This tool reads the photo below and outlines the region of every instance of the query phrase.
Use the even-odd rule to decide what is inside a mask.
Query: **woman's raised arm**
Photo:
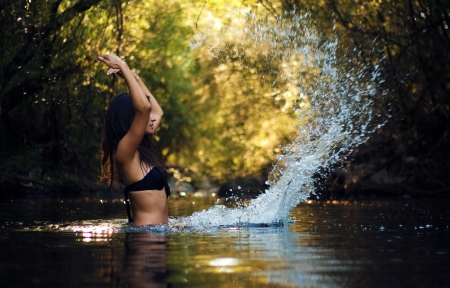
[[[147,126],[149,122],[150,115],[152,108],[151,102],[147,98],[141,86],[136,79],[134,73],[129,69],[128,65],[117,56],[113,54],[106,54],[98,57],[97,60],[104,63],[111,68],[119,70],[127,85],[131,98],[132,103],[135,110],[135,114],[129,131],[122,139],[117,147],[116,156],[116,160],[125,164],[133,159],[138,148],[145,134]]]
[[[162,109],[156,99],[153,95],[148,89],[140,77],[136,74],[135,73],[135,77],[137,81],[141,88],[148,97],[150,97],[150,100],[152,108],[151,114],[152,113],[155,119],[154,125],[154,129],[155,133],[158,127],[164,114],[164,113]]]
[[[161,107],[154,96],[153,95],[142,80],[137,73],[133,72],[133,74],[136,80],[143,91],[146,95],[146,96],[150,97],[150,100],[152,108],[151,114],[152,113],[156,120],[153,125],[155,133],[161,121],[162,117],[164,113]],[[111,68],[107,73],[109,75],[118,75],[123,78],[123,76],[120,70],[118,69]]]

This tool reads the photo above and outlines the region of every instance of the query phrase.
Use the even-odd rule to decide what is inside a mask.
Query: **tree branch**
[[[13,58],[5,67],[2,72],[1,86],[0,99],[0,107],[3,120],[7,120],[5,115],[9,113],[12,109],[24,101],[28,97],[37,93],[44,88],[41,80],[37,80],[38,84],[32,83],[43,76],[39,76],[35,79],[28,80],[15,87],[13,87],[7,92],[7,87],[15,76],[22,71],[23,67],[29,63],[37,54],[41,54],[43,49],[46,53],[44,54],[40,64],[46,67],[50,64],[54,48],[53,43],[56,38],[55,33],[66,23],[70,21],[78,15],[84,12],[102,0],[80,0],[74,5],[58,15],[56,12],[62,0],[57,0],[51,7],[52,14],[49,21],[45,23],[42,29],[36,29],[35,33],[27,33],[27,40],[17,52]],[[37,41],[33,38],[36,32],[43,36]],[[42,47],[42,49],[33,49],[34,47]]]

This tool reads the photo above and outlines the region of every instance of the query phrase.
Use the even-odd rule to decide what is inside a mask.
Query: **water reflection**
[[[294,285],[300,287],[337,287],[346,282],[347,276],[343,272],[360,270],[359,266],[361,261],[347,258],[337,257],[335,250],[324,248],[311,233],[307,232],[300,233],[292,232],[293,226],[299,225],[299,221],[290,225],[280,226],[223,229],[212,234],[194,234],[190,235],[182,234],[171,235],[171,247],[168,258],[169,265],[177,267],[176,277],[170,277],[174,284],[190,283],[195,286],[206,286],[206,279],[214,280],[220,283],[238,283],[246,287],[277,286]],[[198,275],[204,276],[199,280]]]
[[[46,214],[25,213],[35,206],[42,207],[42,203],[0,203],[0,246],[0,282],[6,287],[55,286],[78,287],[82,286],[137,287],[212,287],[235,287],[396,287],[425,286],[444,287],[450,285],[448,274],[450,267],[450,207],[444,202],[376,201],[305,203],[293,210],[295,221],[284,225],[260,227],[217,227],[213,229],[198,229],[178,226],[149,228],[145,230],[133,229],[127,226],[122,206],[116,206],[119,212],[110,218],[98,218],[101,212],[96,211],[97,202],[90,201],[83,204],[78,211],[92,211],[92,215],[69,213],[55,221]],[[192,199],[174,200],[173,207],[187,207],[182,213],[188,214],[203,208],[215,200],[196,198],[196,205],[191,205]],[[58,205],[62,211],[71,211],[75,204],[82,202],[44,200],[50,205]],[[50,213],[45,208],[40,213]],[[172,210],[172,215],[176,215],[178,210]],[[80,220],[88,217],[95,220]]]
[[[167,245],[168,239],[167,235],[156,235],[148,233],[130,233],[126,235],[125,246],[125,256],[123,272],[121,274],[121,279],[126,282],[128,287],[167,287],[167,279],[169,275],[166,260],[168,250]]]
[[[77,237],[77,241],[89,242],[93,241],[102,242],[106,241],[111,238],[112,235],[115,231],[114,225],[109,221],[96,223],[93,221],[83,221],[84,223],[78,226],[72,224],[64,227],[60,227],[57,225],[51,225],[48,227],[54,227],[52,228],[64,230],[73,231]]]

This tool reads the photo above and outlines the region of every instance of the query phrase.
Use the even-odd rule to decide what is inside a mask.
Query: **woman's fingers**
[[[107,71],[107,75],[116,75],[122,77],[122,74],[120,70],[121,69],[111,68]]]
[[[111,68],[109,70],[108,68],[107,75],[112,75],[118,73],[120,70],[119,69]]]
[[[109,60],[107,56],[109,55],[102,55],[104,56],[99,56],[97,57],[97,61],[105,63],[106,65],[112,68],[111,64],[112,65],[113,63]]]
[[[99,61],[104,63],[111,68],[118,69],[120,64],[125,62],[119,58],[119,57],[113,54],[107,54],[105,55],[101,55],[97,57],[97,61]]]

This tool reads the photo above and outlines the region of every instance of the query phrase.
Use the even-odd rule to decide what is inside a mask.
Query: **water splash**
[[[345,163],[346,157],[354,148],[363,143],[378,129],[384,124],[386,115],[378,107],[378,101],[384,97],[385,93],[380,87],[383,82],[380,64],[362,64],[363,55],[355,49],[351,51],[339,44],[338,37],[324,39],[313,24],[308,14],[287,13],[275,19],[260,20],[252,14],[235,22],[242,27],[225,30],[217,34],[198,34],[192,48],[208,48],[210,53],[225,64],[229,61],[240,61],[245,68],[255,71],[261,76],[262,82],[267,81],[276,92],[274,97],[285,97],[298,116],[298,133],[295,139],[284,148],[269,176],[270,188],[257,198],[236,208],[228,208],[223,205],[217,205],[187,217],[171,218],[168,225],[141,227],[128,226],[125,221],[99,224],[95,223],[81,223],[75,225],[52,227],[48,229],[68,230],[80,233],[88,240],[93,239],[95,235],[108,235],[111,231],[165,233],[170,232],[209,232],[229,227],[277,225],[290,221],[291,210],[315,192],[317,181],[338,165]]]
[[[367,140],[375,131],[383,125],[385,114],[378,111],[377,100],[386,96],[380,87],[383,82],[380,64],[363,64],[361,59],[367,57],[355,49],[349,50],[339,45],[338,36],[327,40],[321,35],[313,24],[308,14],[298,14],[292,11],[275,19],[259,20],[255,15],[248,15],[242,23],[242,28],[236,28],[223,31],[217,35],[200,34],[193,43],[193,48],[203,47],[207,46],[211,54],[225,62],[231,59],[241,61],[246,68],[256,70],[266,82],[270,77],[273,88],[282,91],[291,91],[295,96],[292,107],[299,116],[298,136],[283,151],[269,176],[270,188],[250,203],[234,209],[219,205],[184,218],[171,220],[171,225],[182,225],[200,227],[264,223],[279,223],[287,220],[293,208],[315,191],[317,179],[325,175],[334,167],[345,162],[345,156],[356,147]],[[259,55],[260,62],[249,60],[249,49]]]

